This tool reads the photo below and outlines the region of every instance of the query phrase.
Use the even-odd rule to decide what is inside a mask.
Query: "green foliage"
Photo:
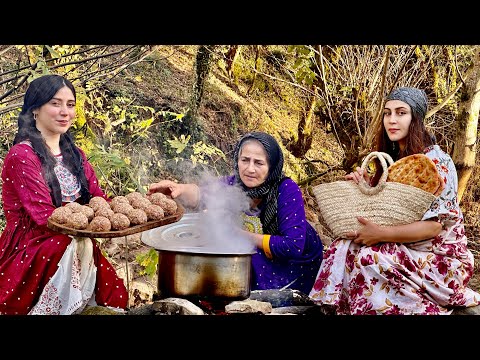
[[[157,131],[153,134],[156,138],[159,143],[166,143],[164,139],[172,137],[172,135],[181,134],[187,132],[188,125],[186,120],[187,116],[186,113],[177,113],[169,111],[159,111],[155,114],[159,118],[159,122],[156,125],[156,129]]]
[[[226,162],[227,160],[224,153],[216,147],[212,145],[206,144],[201,141],[193,144],[193,154],[189,157],[195,165],[198,162],[204,164],[209,164],[210,161],[216,162],[220,159]]]
[[[17,129],[17,121],[18,111],[11,111],[7,113],[0,116],[0,158],[3,159],[11,146],[12,146],[14,137],[16,133]]]
[[[186,136],[185,135],[181,135],[178,139],[175,135],[173,140],[167,140],[167,143],[174,149],[176,154],[179,154],[184,151],[187,146],[190,139],[190,135]]]
[[[153,277],[156,273],[159,258],[158,253],[155,249],[149,249],[148,251],[137,255],[136,258],[137,263],[142,267],[143,267],[143,271],[142,269],[139,274],[142,275],[146,275],[150,277]]]
[[[155,112],[153,108],[146,106],[131,105],[131,100],[124,98],[120,98],[116,97],[111,111],[116,118],[111,124],[112,128],[120,126],[123,134],[133,137],[148,137],[148,130],[153,123]]]
[[[106,141],[111,142],[119,141],[130,138],[135,141],[138,138],[147,138],[149,134],[149,130],[153,123],[156,113],[154,109],[148,106],[134,105],[134,100],[124,96],[118,96],[110,99],[105,92],[101,91],[89,92],[89,97],[84,99],[86,104],[85,117],[90,120],[87,123],[89,127],[92,127],[99,137]],[[94,85],[88,84],[87,88]]]
[[[185,115],[184,113],[176,113],[168,111],[160,111],[156,113],[162,116],[165,120],[166,121],[182,121]]]
[[[280,46],[276,46],[272,45],[273,46],[269,46],[270,50],[268,54],[266,54],[265,58],[266,62],[267,62],[271,65],[278,71],[280,71],[285,65],[287,61],[287,58],[286,53],[289,51],[286,52],[284,47]],[[262,60],[262,57],[259,57],[259,60]]]
[[[142,186],[136,177],[136,173],[132,168],[130,158],[129,156],[121,153],[120,150],[113,148],[106,149],[103,145],[95,145],[94,149],[91,150],[89,154],[89,160],[94,168],[99,179],[100,186],[107,191],[108,196],[122,195],[134,191],[138,191]]]
[[[152,126],[157,116],[170,115],[165,112],[156,113],[152,107],[136,104],[134,100],[125,95],[113,97],[104,90],[98,88],[93,91],[77,95],[77,102],[83,102],[82,111],[77,111],[77,119],[75,124],[77,142],[86,152],[96,171],[102,188],[106,189],[109,196],[123,194],[134,191],[145,192],[151,176],[157,172],[158,162],[156,158],[159,154]],[[86,89],[95,89],[95,82],[87,82]],[[182,118],[178,114],[174,114],[178,118]]]
[[[288,51],[295,55],[295,60],[293,66],[294,71],[295,69],[295,77],[298,82],[304,84],[308,85],[312,85],[316,78],[316,74],[312,69],[314,65],[314,53],[310,47],[305,46],[301,45],[302,46],[289,46]]]
[[[255,61],[255,55],[247,56],[248,51],[242,51],[234,65],[233,70],[233,76],[236,82],[243,82],[247,84],[252,84],[254,81],[254,88],[258,90],[262,93],[266,92],[270,88],[267,80],[260,76],[256,76],[254,69],[262,73],[264,66],[265,62],[260,57]],[[250,52],[252,49],[250,47]]]
[[[53,72],[66,75],[73,80],[77,91],[77,116],[72,128],[77,143],[86,153],[96,171],[102,188],[110,195],[122,195],[135,190],[144,192],[152,176],[177,176],[186,162],[194,168],[188,176],[207,169],[222,175],[232,166],[224,153],[207,140],[199,141],[188,136],[191,125],[182,110],[188,103],[191,76],[194,72],[191,51],[184,46],[167,47],[159,46],[157,51],[141,61],[123,66],[121,72],[101,60],[102,52],[85,54],[86,45],[21,45],[16,48],[23,57],[19,56],[3,56],[0,60],[3,73],[17,69],[17,78],[28,74],[29,81],[43,74]],[[385,50],[385,46],[322,46],[323,67],[317,68],[315,47],[305,45],[257,46],[243,46],[233,70],[237,88],[221,82],[218,72],[224,73],[226,64],[219,59],[218,68],[213,69],[210,85],[204,95],[201,116],[221,127],[221,132],[208,134],[212,143],[228,148],[239,134],[251,129],[264,130],[276,135],[281,139],[298,140],[296,125],[304,110],[305,100],[309,98],[310,85],[315,83],[318,70],[325,81],[322,93],[318,95],[314,144],[305,161],[293,157],[284,149],[286,174],[297,180],[307,178],[312,170],[303,165],[310,160],[317,160],[314,164],[340,165],[343,157],[333,150],[348,146],[359,134],[351,124],[358,120],[360,128],[368,125],[384,89],[380,87],[382,78],[381,63]],[[417,46],[410,59],[394,62],[410,52],[410,46],[392,46],[385,88],[389,88],[394,80],[401,84],[421,85],[427,89],[435,105],[441,102],[450,91],[458,85],[459,78],[474,55],[474,47],[444,45],[440,47]],[[0,158],[4,157],[11,145],[16,131],[18,108],[0,116]],[[444,139],[450,139],[455,126],[445,126],[455,113],[457,97],[464,92],[458,92],[435,118],[438,131],[445,132]],[[152,276],[155,272],[159,257],[155,249],[137,257],[137,262],[145,268],[144,273]],[[243,96],[254,81],[254,86],[249,98]],[[81,65],[85,56],[96,60]],[[4,217],[0,212],[0,229],[4,228]],[[105,74],[115,74],[106,81],[101,75]],[[333,133],[323,137],[323,129]],[[121,62],[121,57],[117,56],[112,63]],[[341,138],[344,129],[348,133]],[[27,64],[36,64],[33,69]]]
[[[86,94],[85,93],[84,89],[77,88],[76,91],[76,115],[75,120],[72,126],[75,129],[81,129],[87,126],[87,122],[85,110],[85,104],[88,100],[88,98]]]
[[[175,135],[173,140],[167,140],[167,142],[177,155],[172,158],[176,163],[183,161],[189,160],[194,168],[199,164],[203,164],[202,169],[209,168],[214,171],[217,175],[221,173],[225,163],[227,163],[227,159],[224,153],[219,149],[213,145],[207,144],[202,141],[197,142],[189,146],[190,136],[181,135],[178,139]],[[219,163],[219,168],[215,165]],[[184,155],[182,156],[176,156],[178,155]]]

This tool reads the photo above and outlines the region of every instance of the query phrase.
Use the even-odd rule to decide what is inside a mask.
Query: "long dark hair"
[[[375,151],[384,152],[388,153],[394,161],[398,160],[406,156],[422,153],[427,147],[435,144],[436,142],[434,135],[430,134],[426,128],[424,122],[424,117],[416,111],[412,111],[412,120],[409,126],[408,133],[405,139],[405,148],[400,150],[398,143],[390,140],[388,136],[384,125],[383,118],[379,125],[379,129],[377,131]],[[383,172],[383,170],[378,159],[375,159],[375,166],[376,170],[372,182],[373,185],[377,184]]]
[[[60,89],[66,86],[71,90],[76,100],[76,92],[74,87],[68,79],[58,75],[44,75],[32,81],[29,86],[25,94],[22,109],[18,117],[18,130],[13,143],[15,144],[25,141],[29,141],[33,149],[40,159],[42,166],[44,178],[50,188],[52,201],[56,207],[62,206],[62,198],[60,185],[54,170],[54,168],[57,162],[47,145],[41,133],[36,127],[36,122],[34,118],[33,111],[39,108],[51,100]],[[73,138],[69,130],[60,136],[60,147],[64,164],[80,182],[81,186],[81,202],[84,204],[88,203],[91,197],[88,187],[88,183],[84,171],[83,160],[79,150],[75,145]]]

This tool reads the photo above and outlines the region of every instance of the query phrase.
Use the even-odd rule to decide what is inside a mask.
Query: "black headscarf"
[[[282,151],[278,143],[274,137],[264,132],[251,132],[243,136],[236,146],[234,154],[234,166],[236,181],[251,199],[261,198],[265,204],[265,209],[260,216],[264,233],[270,234],[274,234],[278,232],[278,222],[277,217],[278,203],[278,188],[281,182],[285,177],[283,173],[283,166],[284,160]],[[238,167],[238,158],[243,145],[246,141],[253,139],[259,141],[264,148],[267,154],[269,165],[269,173],[264,183],[257,187],[251,188],[247,187],[241,180]]]

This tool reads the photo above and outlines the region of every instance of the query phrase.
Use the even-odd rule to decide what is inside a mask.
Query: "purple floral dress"
[[[434,238],[413,243],[379,243],[373,246],[361,246],[347,239],[336,239],[326,252],[310,296],[318,304],[329,304],[335,307],[337,314],[450,314],[454,307],[466,307],[478,305],[480,301],[480,295],[466,286],[473,273],[474,259],[467,245],[462,213],[457,200],[458,181],[455,166],[449,155],[442,151],[438,145],[425,148],[425,154],[434,161],[445,183],[445,188],[421,219],[438,221],[443,224],[443,230]]]

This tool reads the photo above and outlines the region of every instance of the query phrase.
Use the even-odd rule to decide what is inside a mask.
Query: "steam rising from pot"
[[[250,253],[254,251],[254,244],[249,240],[238,230],[242,228],[242,222],[240,214],[248,209],[250,199],[240,187],[227,185],[216,178],[209,177],[205,177],[201,184],[202,202],[207,210],[200,212],[198,225],[201,239],[205,242],[205,247],[217,253]]]
[[[242,222],[241,213],[249,208],[250,200],[241,188],[223,183],[217,178],[210,175],[204,175],[200,184],[203,206],[201,211],[194,213],[186,211],[182,219],[175,223],[143,232],[142,241],[148,245],[160,250],[179,251],[193,253],[232,254],[253,254],[256,246],[241,232]]]

